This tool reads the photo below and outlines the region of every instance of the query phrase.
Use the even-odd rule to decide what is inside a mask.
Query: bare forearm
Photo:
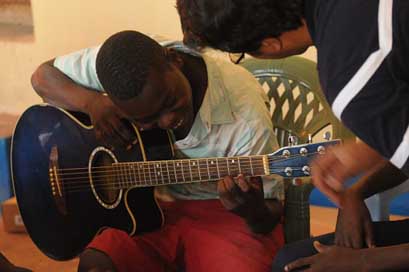
[[[360,179],[361,180],[351,187],[351,191],[352,190],[360,194],[364,198],[370,197],[374,194],[385,191],[398,185],[402,183],[407,179],[406,175],[397,168],[390,163],[386,162],[373,167],[367,175]]]
[[[362,251],[362,257],[366,264],[367,270],[365,271],[405,271],[409,269],[409,244],[402,244],[394,246],[364,249]]]
[[[80,111],[88,114],[89,103],[94,103],[101,94],[95,91],[88,89],[77,84],[52,65],[52,60],[39,66],[32,76],[31,80],[33,88],[42,99],[46,102],[56,106],[75,111]]]

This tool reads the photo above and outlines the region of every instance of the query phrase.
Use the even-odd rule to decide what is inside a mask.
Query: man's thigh
[[[165,228],[158,231],[152,232],[144,235],[132,237],[125,232],[115,229],[107,229],[97,236],[94,239],[89,245],[87,250],[93,249],[101,252],[111,260],[116,271],[121,272],[125,272],[129,271],[136,272],[140,271],[147,272],[173,271],[175,268],[175,258],[176,254],[174,251],[178,246],[174,244],[176,239],[172,239],[168,234]]]
[[[207,229],[203,226],[190,228],[190,230],[182,237],[184,249],[184,260],[186,271],[191,272],[213,271],[218,272],[225,271],[248,272],[246,271],[259,272],[270,271],[271,265],[275,254],[283,244],[282,225],[278,225],[274,231],[268,235],[257,235],[252,233],[246,228],[240,231],[227,228],[221,229]]]

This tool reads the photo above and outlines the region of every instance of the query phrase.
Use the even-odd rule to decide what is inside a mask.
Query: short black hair
[[[210,46],[221,50],[235,53],[250,52],[257,50],[261,45],[262,40],[269,37],[278,37],[284,32],[297,29],[302,25],[302,19],[304,16],[304,0],[177,0],[176,7],[180,16],[182,28],[185,36],[184,40],[186,44],[198,48],[206,46]]]
[[[137,31],[122,31],[110,36],[102,45],[97,55],[96,62],[96,72],[103,88],[109,95],[122,100],[133,98],[140,94],[144,86],[153,65],[160,65],[165,63],[165,51],[163,47],[154,40],[147,36]]]

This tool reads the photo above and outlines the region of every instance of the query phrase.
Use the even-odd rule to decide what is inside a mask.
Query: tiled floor
[[[32,269],[35,272],[75,272],[78,261],[77,259],[66,262],[60,262],[54,261],[43,255],[34,245],[26,234],[13,234],[5,233],[1,221],[0,222],[0,251],[15,264]],[[311,206],[311,223],[312,235],[318,235],[333,231],[337,214],[336,209]],[[397,219],[400,217],[393,216],[392,219]]]

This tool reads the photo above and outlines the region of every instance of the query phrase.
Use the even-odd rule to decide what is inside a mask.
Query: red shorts
[[[182,268],[186,271],[203,272],[231,271],[240,272],[246,272],[271,271],[272,260],[276,253],[284,244],[283,228],[281,224],[276,227],[270,235],[260,235],[252,233],[241,218],[227,211],[218,200],[205,200],[181,201],[160,203],[165,216],[165,226],[157,231],[132,237],[122,231],[114,229],[106,229],[91,242],[87,247],[97,249],[109,255],[119,272],[133,272],[142,271],[146,272],[175,271]]]

